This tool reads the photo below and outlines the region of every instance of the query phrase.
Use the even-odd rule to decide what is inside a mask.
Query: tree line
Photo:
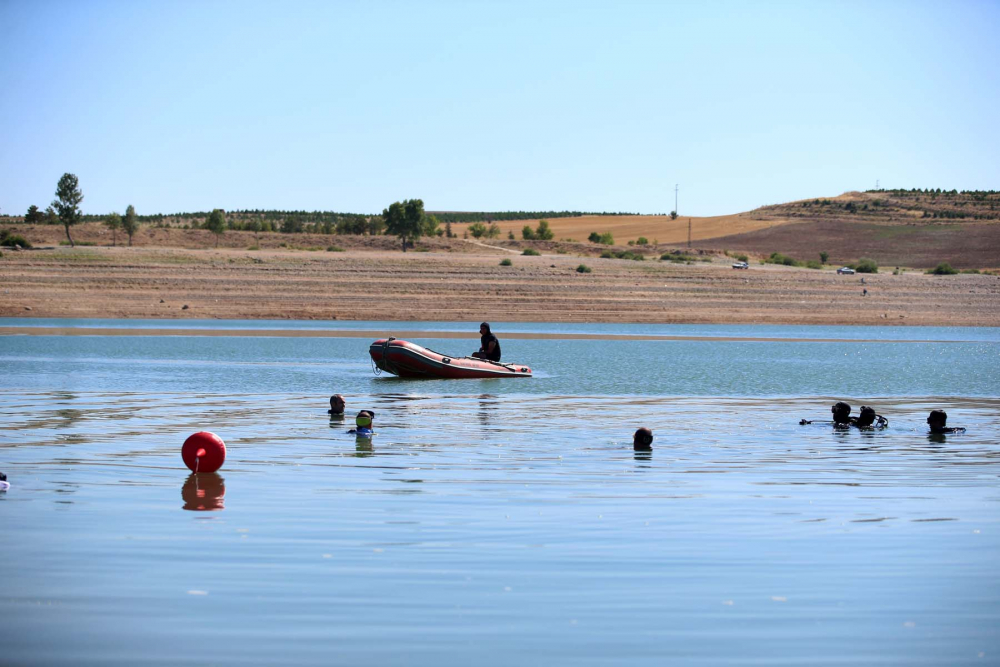
[[[44,211],[32,204],[23,218],[27,224],[63,224],[69,244],[75,247],[70,228],[83,221],[102,221],[112,233],[113,245],[117,246],[117,234],[119,230],[127,235],[129,246],[142,223],[154,223],[164,227],[168,221],[186,220],[186,226],[208,230],[216,235],[216,247],[227,230],[252,231],[259,243],[259,232],[377,235],[387,234],[399,237],[403,252],[422,236],[446,236],[453,239],[452,222],[472,222],[468,230],[475,238],[500,236],[495,220],[541,220],[536,228],[525,225],[521,236],[527,240],[548,240],[554,237],[546,218],[575,217],[586,215],[635,215],[628,213],[589,213],[574,211],[443,212],[427,213],[420,198],[394,202],[379,215],[369,215],[328,211],[292,211],[249,209],[231,211],[228,215],[221,207],[208,212],[186,212],[167,215],[155,214],[139,215],[131,203],[123,216],[116,212],[104,215],[84,214],[81,207],[84,196],[76,175],[66,172],[58,181],[55,199]]]

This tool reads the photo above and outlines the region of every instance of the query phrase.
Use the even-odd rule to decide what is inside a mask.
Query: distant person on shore
[[[342,395],[336,394],[330,397],[330,410],[328,410],[328,414],[332,416],[343,416],[346,407],[346,403]]]
[[[966,433],[965,427],[946,427],[947,417],[947,413],[942,410],[932,410],[926,420],[930,428],[931,434],[945,434]]]
[[[499,362],[501,358],[501,350],[499,342],[496,336],[491,333],[490,326],[486,321],[480,324],[481,343],[481,347],[479,351],[475,352],[472,356],[476,358]]]
[[[651,452],[654,435],[649,428],[641,427],[635,431],[633,438],[633,447],[635,452]]]
[[[348,431],[349,434],[354,434],[359,437],[369,437],[375,435],[373,428],[374,411],[366,410],[361,410],[356,417],[356,428]]]

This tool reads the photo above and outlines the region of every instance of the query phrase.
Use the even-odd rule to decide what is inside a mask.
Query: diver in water
[[[373,427],[374,412],[367,410],[361,410],[356,417],[356,428],[348,431],[349,434],[354,434],[360,437],[369,437],[375,434]]]
[[[859,429],[870,430],[881,430],[888,427],[888,420],[884,417],[877,414],[873,408],[866,406],[862,406],[859,417],[852,419],[851,424]]]
[[[346,403],[342,395],[336,394],[330,397],[330,408],[327,413],[333,417],[342,417],[346,407]]]
[[[851,410],[851,406],[845,402],[841,401],[831,406],[832,422],[833,426],[839,428],[848,428],[852,423],[853,419],[850,415]],[[813,420],[801,419],[799,425],[813,424]],[[817,422],[821,424],[826,422]]]
[[[875,413],[874,409],[867,406],[862,406],[860,415],[856,417],[851,416],[851,407],[847,402],[840,401],[831,406],[832,424],[836,429],[844,429],[852,426],[867,430],[880,430],[888,427],[888,420],[884,417]],[[802,419],[798,422],[802,425],[816,423],[811,420]]]
[[[653,433],[649,428],[641,427],[635,431],[633,439],[634,452],[652,452]]]
[[[946,427],[947,417],[947,413],[942,410],[932,410],[926,420],[930,428],[930,434],[948,434],[965,433],[967,428],[961,427]]]
[[[4,491],[9,489],[10,485],[7,481],[6,473],[0,472],[0,491]]]

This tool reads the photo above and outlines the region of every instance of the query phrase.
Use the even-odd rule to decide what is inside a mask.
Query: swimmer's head
[[[860,414],[857,420],[857,425],[860,427],[868,427],[872,425],[875,420],[876,416],[875,410],[873,408],[866,406],[861,406]]]
[[[651,430],[645,427],[640,427],[634,434],[633,441],[634,451],[652,451],[653,434]]]
[[[5,474],[6,473],[0,472],[0,481],[6,481],[7,479],[7,478]]]
[[[851,410],[851,406],[845,402],[840,401],[834,404],[831,408],[834,423],[841,424],[849,423],[849,417]]]
[[[330,397],[330,414],[342,414],[346,408],[346,403],[342,395],[336,394]]]
[[[356,424],[358,428],[371,428],[373,423],[374,413],[367,410],[361,410],[356,417]]]
[[[942,410],[932,410],[927,419],[928,424],[932,430],[938,429],[942,429],[946,426],[947,418],[947,413]]]

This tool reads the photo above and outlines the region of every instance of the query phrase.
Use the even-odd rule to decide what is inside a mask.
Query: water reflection
[[[356,440],[355,444],[356,448],[356,457],[362,458],[372,456],[374,452],[372,437],[360,436],[356,436]]]
[[[479,396],[479,409],[477,414],[480,422],[483,426],[490,426],[493,419],[497,413],[498,405],[498,396],[489,394],[484,394]]]
[[[216,473],[192,473],[187,479],[181,489],[181,494],[184,501],[183,509],[193,511],[220,511],[224,509],[225,493],[225,487],[224,478]]]

